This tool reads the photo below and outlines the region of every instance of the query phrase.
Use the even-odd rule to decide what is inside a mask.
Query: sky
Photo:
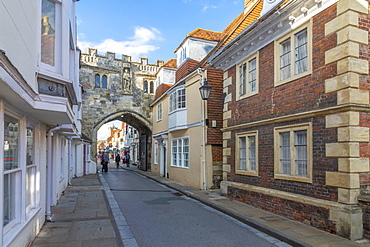
[[[120,58],[122,54],[129,55],[132,57],[132,61],[139,61],[138,57],[145,57],[149,59],[149,63],[155,63],[156,59],[166,61],[175,57],[174,50],[179,46],[186,36],[190,32],[197,28],[201,28],[213,31],[221,31],[241,13],[243,12],[244,0],[128,0],[80,0],[77,4],[77,21],[78,45],[82,52],[87,52],[87,47],[97,48],[99,54],[103,54],[107,51],[116,53],[116,57]]]
[[[82,52],[86,53],[88,47],[97,48],[99,53],[104,55],[107,51],[116,53],[116,57],[120,58],[122,54],[129,55],[132,57],[132,61],[139,61],[138,57],[144,57],[149,59],[149,63],[153,63],[157,60],[167,61],[172,58],[176,58],[174,51],[181,43],[187,34],[198,28],[221,32],[224,28],[236,18],[244,9],[244,0],[130,0],[81,0],[77,2],[77,23],[78,45]],[[98,132],[98,140],[105,140],[109,135],[109,127],[115,126],[120,128],[120,122],[115,121],[103,125]]]

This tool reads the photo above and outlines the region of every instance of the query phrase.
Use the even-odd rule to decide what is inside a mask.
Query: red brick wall
[[[240,201],[245,202],[254,206],[283,216],[290,219],[302,222],[327,231],[331,233],[335,234],[336,232],[335,222],[329,220],[329,210],[325,208],[322,208],[307,204],[298,203],[293,201],[267,195],[263,195],[253,192],[246,191],[231,187],[228,187],[228,195],[234,199]]]
[[[232,118],[228,120],[228,126],[236,125],[249,122],[303,112],[309,110],[315,110],[337,105],[336,92],[325,94],[325,80],[332,77],[336,76],[336,64],[334,63],[325,66],[325,51],[326,51],[336,46],[337,42],[335,34],[325,38],[324,29],[325,23],[336,17],[336,12],[334,7],[324,11],[314,18],[313,23],[313,45],[312,74],[294,81],[275,87],[274,82],[274,44],[271,43],[259,51],[259,94],[253,96],[239,101],[230,103],[229,107],[232,112]],[[235,85],[236,77],[236,73],[235,67],[227,72],[232,76],[233,85],[229,87],[233,99],[236,99]]]
[[[222,144],[222,134],[221,129],[223,126],[223,108],[222,99],[209,99],[207,102],[207,117],[209,121],[209,125],[207,131],[207,144]],[[212,68],[207,68],[207,77],[208,83],[212,88],[210,98],[221,98],[223,91],[223,71]],[[214,119],[216,122],[216,127],[212,127],[212,122]]]
[[[231,172],[227,180],[263,187],[289,192],[332,201],[337,201],[337,188],[333,187],[325,186],[325,177],[326,171],[337,172],[337,159],[331,158],[327,158],[324,152],[326,143],[336,142],[336,129],[325,129],[325,116],[320,117],[311,118],[268,125],[232,132],[232,138],[228,147],[232,148],[231,156],[228,157],[228,164],[231,164]],[[274,179],[274,127],[303,123],[311,122],[313,130],[313,139],[315,140],[313,144],[313,156],[312,183],[306,183],[284,180]],[[235,173],[235,136],[237,132],[251,131],[258,130],[259,166],[259,176],[250,176],[240,175]]]
[[[327,158],[325,153],[326,143],[337,143],[337,129],[325,129],[325,116],[316,116],[302,119],[264,125],[232,131],[231,138],[228,142],[228,148],[231,148],[231,154],[227,159],[227,164],[231,164],[231,171],[228,175],[228,180],[251,185],[332,201],[337,201],[338,188],[325,186],[326,172],[336,172],[338,168],[338,160],[334,158]],[[227,88],[232,95],[232,101],[228,104],[231,111],[231,117],[228,121],[228,127],[232,126],[294,114],[331,107],[337,105],[337,99],[336,92],[325,94],[325,80],[337,76],[336,62],[325,66],[325,52],[337,46],[337,38],[335,34],[325,37],[325,24],[336,17],[336,6],[334,5],[314,17],[312,30],[313,36],[312,45],[312,74],[276,87],[274,85],[274,46],[273,42],[263,48],[259,51],[259,93],[242,100],[236,101],[236,66],[228,70],[228,75],[232,77],[232,85]],[[312,123],[313,139],[313,154],[312,183],[307,183],[278,179],[274,179],[274,127],[292,125],[301,123]],[[295,220],[301,221],[331,232],[335,232],[335,224],[328,220],[329,212],[325,209],[270,196],[229,187],[228,194],[236,199],[273,212]],[[259,172],[258,176],[249,176],[235,174],[235,133],[258,130],[258,146]]]
[[[169,87],[170,89],[170,85],[164,84],[160,84],[162,85],[159,85],[155,92],[155,100],[159,98],[162,94],[168,90]]]
[[[370,29],[370,15],[359,15],[359,28],[369,32]],[[370,91],[370,75],[360,75],[360,89]],[[365,60],[370,61],[370,45],[360,45],[360,58]],[[363,157],[370,158],[370,142],[366,143],[360,143],[360,156]],[[361,188],[366,189],[370,184],[370,173],[361,173],[360,176],[360,182]],[[360,113],[360,126],[370,128],[370,113]],[[370,44],[370,33],[368,41]],[[369,74],[370,72],[370,62],[369,64]]]
[[[199,62],[194,60],[188,59],[176,70],[176,82],[180,81],[182,79],[189,74],[194,71],[194,69],[199,63]]]
[[[221,161],[222,163],[223,157],[223,149],[222,145],[212,145],[212,154],[213,162],[216,162]]]

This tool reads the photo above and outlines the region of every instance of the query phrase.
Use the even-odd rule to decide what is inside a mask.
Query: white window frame
[[[25,156],[20,155],[25,149],[26,140],[25,139],[25,129],[26,123],[25,117],[22,117],[22,115],[14,111],[4,108],[4,114],[2,114],[2,121],[1,125],[4,127],[5,114],[9,116],[18,120],[18,133],[19,137],[18,142],[18,167],[10,170],[5,170],[4,162],[2,166],[1,165],[2,178],[1,180],[2,188],[4,188],[4,177],[10,175],[8,176],[14,175],[15,182],[14,186],[15,206],[14,205],[15,218],[11,221],[5,226],[3,226],[3,234],[10,232],[14,227],[22,222],[25,216],[25,207],[23,202],[25,201],[25,196],[18,196],[24,194],[23,188],[25,188],[25,181],[24,172]],[[4,208],[4,197],[5,199],[4,191],[1,192],[1,213],[2,217],[1,222],[3,222],[4,218],[3,212]],[[1,135],[1,142],[4,143],[4,131]],[[2,157],[4,154],[4,145],[2,151]]]
[[[162,102],[159,102],[157,105],[157,122],[161,121],[162,119],[163,111],[163,107]]]
[[[274,55],[275,72],[274,85],[277,86],[284,84],[288,82],[293,81],[308,75],[312,73],[312,19],[304,24],[293,30],[279,39],[275,40],[274,45]],[[306,29],[307,31],[307,70],[301,73],[297,74],[295,72],[295,41],[295,35]],[[280,59],[281,53],[281,44],[288,40],[290,41],[290,76],[282,80],[281,79],[281,57]]]
[[[182,88],[179,88],[170,93],[169,98],[169,113],[172,113],[178,110],[182,109],[186,109],[186,91],[185,87],[180,87]],[[180,93],[183,92],[185,97],[184,96],[184,100],[179,101],[179,97],[181,97]]]
[[[153,162],[156,166],[158,163],[158,143],[156,140],[154,143],[154,160]]]
[[[312,128],[312,123],[306,123],[302,124],[278,127],[274,128],[274,178],[277,179],[289,180],[303,182],[308,183],[312,183]],[[294,140],[295,133],[299,131],[306,131],[306,153],[307,161],[306,159],[307,167],[307,176],[296,175],[296,148]],[[290,145],[289,143],[290,165],[290,174],[284,174],[282,170],[281,157],[281,133],[289,133]]]
[[[257,52],[241,62],[236,66],[236,100],[244,99],[245,98],[258,94],[259,90],[259,52]],[[255,72],[255,89],[253,92],[249,86],[252,80],[250,76],[252,72]],[[254,70],[250,65],[253,60],[257,61],[256,62],[256,67]],[[243,73],[243,68],[245,68],[245,73]],[[244,87],[241,86],[244,84]],[[246,89],[241,89],[244,88]]]
[[[63,16],[62,12],[63,8],[62,6],[63,4],[61,0],[48,0],[51,2],[55,4],[55,38],[54,62],[54,66],[48,64],[43,62],[41,56],[40,57],[39,59],[40,63],[40,67],[45,70],[54,73],[61,74],[62,72],[63,61],[62,60],[63,57],[62,40],[65,33],[69,32],[69,27],[68,25],[68,30],[64,30],[65,28],[61,25]],[[43,49],[42,48],[41,41],[41,27],[40,25],[40,49]],[[42,5],[42,0],[41,2],[41,7]],[[40,13],[42,14],[42,10]],[[41,50],[40,51],[40,55],[41,54]],[[42,17],[42,16],[41,16],[40,21]]]
[[[38,177],[37,179],[38,167],[37,161],[38,159],[38,152],[35,151],[39,149],[36,146],[39,141],[38,139],[38,135],[39,131],[38,126],[33,123],[28,122],[27,120],[27,127],[25,128],[32,127],[33,131],[33,151],[32,149],[33,157],[32,164],[29,165],[26,163],[26,197],[30,196],[29,197],[29,202],[27,205],[27,197],[25,202],[26,204],[26,213],[29,214],[31,210],[37,208],[38,206],[37,191],[37,185]],[[27,188],[30,184],[30,188],[27,189]],[[27,155],[27,151],[26,149],[26,153]],[[28,184],[27,181],[29,182]]]
[[[185,168],[189,169],[190,145],[190,141],[189,137],[183,137],[179,138],[173,138],[171,141],[171,166],[174,167]],[[185,145],[185,140],[187,140],[187,145]],[[187,148],[187,153],[186,150],[186,146]],[[175,146],[176,147],[176,151],[175,148]]]
[[[258,161],[258,131],[252,131],[248,132],[240,133],[236,134],[236,167],[235,169],[237,174],[247,175],[252,176],[258,176],[258,166],[259,168]],[[252,151],[251,140],[253,140],[254,137],[254,148],[255,146],[254,155],[255,167],[253,170],[251,162],[252,156],[251,158],[250,152]],[[241,139],[245,139],[245,149],[243,154],[242,155],[241,150],[240,141]],[[243,156],[245,159],[245,166],[243,169],[241,166],[240,160]]]

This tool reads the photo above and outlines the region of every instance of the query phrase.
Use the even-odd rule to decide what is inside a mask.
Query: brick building
[[[223,138],[223,180],[221,184],[222,191],[237,200],[351,239],[358,239],[363,236],[362,211],[357,198],[362,191],[366,192],[369,185],[369,63],[369,28],[370,18],[367,0],[287,1],[245,0],[245,17],[248,22],[237,36],[233,36],[207,61],[213,66],[224,71],[224,90],[227,94],[224,107]]]

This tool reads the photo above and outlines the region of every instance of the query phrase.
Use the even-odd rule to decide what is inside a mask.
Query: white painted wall
[[[39,1],[27,0],[18,1],[10,0],[2,0],[0,3],[0,34],[0,49],[5,51],[13,64],[27,81],[28,81],[30,86],[35,90],[37,90],[35,75],[35,69],[37,64],[38,54],[37,44],[39,32],[39,25],[40,21],[38,19]]]

